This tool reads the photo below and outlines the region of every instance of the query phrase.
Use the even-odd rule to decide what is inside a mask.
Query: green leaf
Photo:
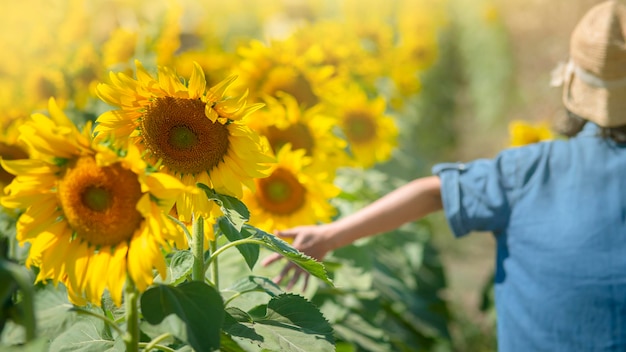
[[[25,344],[17,346],[7,346],[7,347],[0,345],[1,350],[4,352],[43,352],[48,351],[48,342],[46,338],[40,337]]]
[[[236,282],[230,287],[225,291],[233,291],[238,293],[259,292],[264,292],[273,297],[274,297],[283,293],[282,289],[272,281],[266,277],[256,276],[249,276],[241,279]]]
[[[25,340],[28,341],[35,338],[36,331],[36,320],[34,306],[34,296],[35,292],[32,285],[33,279],[31,272],[24,267],[11,261],[0,258],[0,292],[1,296],[0,307],[2,308],[0,326],[0,332],[4,327],[8,317],[25,327]],[[18,308],[14,304],[12,296],[19,289],[21,300]]]
[[[232,337],[238,337],[245,340],[250,340],[260,346],[264,338],[254,330],[253,323],[253,318],[245,312],[234,307],[227,308],[223,326],[223,330],[228,333]]]
[[[332,327],[317,308],[303,297],[295,294],[282,294],[271,299],[267,305],[265,316],[257,319],[252,315],[248,315],[244,312],[229,308],[224,331],[232,336],[235,341],[254,343],[262,349],[272,351],[335,351]]]
[[[62,284],[55,288],[53,285],[49,284],[35,292],[34,303],[35,301],[34,310],[36,315],[37,327],[37,335],[51,339],[59,335],[77,321],[78,317],[76,313],[71,311],[73,305],[68,301],[66,292]],[[10,344],[20,344],[25,342],[24,329],[14,324],[8,324],[2,336],[2,342]]]
[[[224,217],[219,217],[217,225],[220,230],[228,239],[231,242],[253,236],[245,227],[238,230],[233,226],[231,222]],[[252,270],[256,263],[258,259],[259,255],[259,245],[253,244],[243,244],[236,246],[237,248],[244,258],[248,267]]]
[[[50,346],[50,351],[65,352],[82,352],[103,351],[112,350],[116,343],[114,340],[106,339],[103,337],[104,323],[96,318],[87,318],[79,321],[73,325],[66,331],[53,340]]]
[[[250,214],[248,209],[243,202],[234,197],[217,193],[206,185],[201,183],[197,183],[198,187],[204,190],[205,193],[209,200],[215,201],[220,207],[223,213],[234,227],[239,231],[240,231],[245,222],[249,221]]]
[[[322,280],[331,286],[333,285],[332,281],[328,276],[325,268],[323,264],[308,256],[294,248],[290,244],[275,236],[250,225],[244,225],[244,230],[252,234],[254,238],[263,241],[266,247],[274,251],[279,253],[292,262],[296,264],[314,276]]]
[[[173,335],[173,337],[169,337],[160,343],[166,345],[177,338],[178,340],[185,341],[187,340],[186,324],[176,315],[170,314],[157,324],[151,324],[146,321],[140,321],[140,331],[145,334],[152,339],[153,339],[165,333],[169,333]]]
[[[169,261],[168,270],[168,274],[167,278],[163,278],[157,277],[156,283],[161,282],[166,284],[170,284],[175,286],[186,280],[187,277],[191,275],[192,268],[193,264],[193,256],[190,250],[179,250],[174,252]]]
[[[245,352],[246,350],[239,346],[239,345],[236,341],[235,342],[231,336],[224,333],[222,333],[221,337],[221,341],[220,352]]]
[[[145,320],[152,324],[160,324],[169,314],[176,314],[186,325],[186,336],[176,336],[191,345],[195,349],[199,351],[210,351],[220,348],[220,332],[224,316],[223,302],[219,293],[212,287],[202,282],[194,281],[183,283],[176,287],[164,285],[158,285],[147,290],[141,295],[141,310]]]

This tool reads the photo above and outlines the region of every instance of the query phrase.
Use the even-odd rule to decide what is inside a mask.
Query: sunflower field
[[[444,265],[432,240],[437,223],[426,219],[340,249],[319,263],[272,233],[304,224],[325,223],[354,211],[412,179],[429,173],[433,163],[451,155],[457,140],[456,123],[460,86],[472,104],[478,123],[488,126],[500,117],[507,102],[511,63],[497,12],[489,1],[438,0],[242,0],[216,1],[172,0],[22,0],[0,4],[0,208],[0,347],[5,351],[451,351],[458,347],[451,330],[455,317],[443,292],[447,285]],[[312,275],[308,285],[286,289],[287,282],[274,282],[281,265],[262,266],[260,259],[277,252]]]

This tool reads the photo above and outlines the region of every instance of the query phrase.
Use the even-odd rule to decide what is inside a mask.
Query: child
[[[605,1],[594,7],[579,22],[571,36],[570,60],[563,73],[563,102],[575,129],[570,140],[559,140],[504,150],[494,159],[452,164],[435,165],[432,176],[414,180],[355,213],[328,224],[300,227],[278,232],[279,236],[292,238],[294,247],[321,261],[328,252],[351,243],[357,239],[382,233],[442,209],[454,234],[460,237],[472,231],[492,231],[497,244],[495,285],[499,351],[626,351],[626,143],[626,7],[616,1]],[[304,273],[289,263],[276,278],[280,281],[292,273],[288,288]],[[264,266],[277,261],[281,256],[273,255],[264,260]]]

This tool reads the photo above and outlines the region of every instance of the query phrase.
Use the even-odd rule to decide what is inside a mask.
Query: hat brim
[[[602,127],[614,127],[626,125],[626,86],[607,88],[594,86],[589,84],[584,81],[572,71],[569,76],[565,79],[563,91],[563,102],[566,108],[577,115],[585,119],[593,122]]]

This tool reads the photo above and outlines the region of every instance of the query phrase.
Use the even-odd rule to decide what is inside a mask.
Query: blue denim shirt
[[[557,140],[504,150],[493,159],[453,164],[439,164],[432,169],[441,179],[444,210],[454,236],[462,236],[472,231],[489,231],[494,233],[497,245],[495,286],[499,351],[568,351],[626,351],[626,147],[600,137],[596,125],[588,122],[582,132],[570,140]]]

